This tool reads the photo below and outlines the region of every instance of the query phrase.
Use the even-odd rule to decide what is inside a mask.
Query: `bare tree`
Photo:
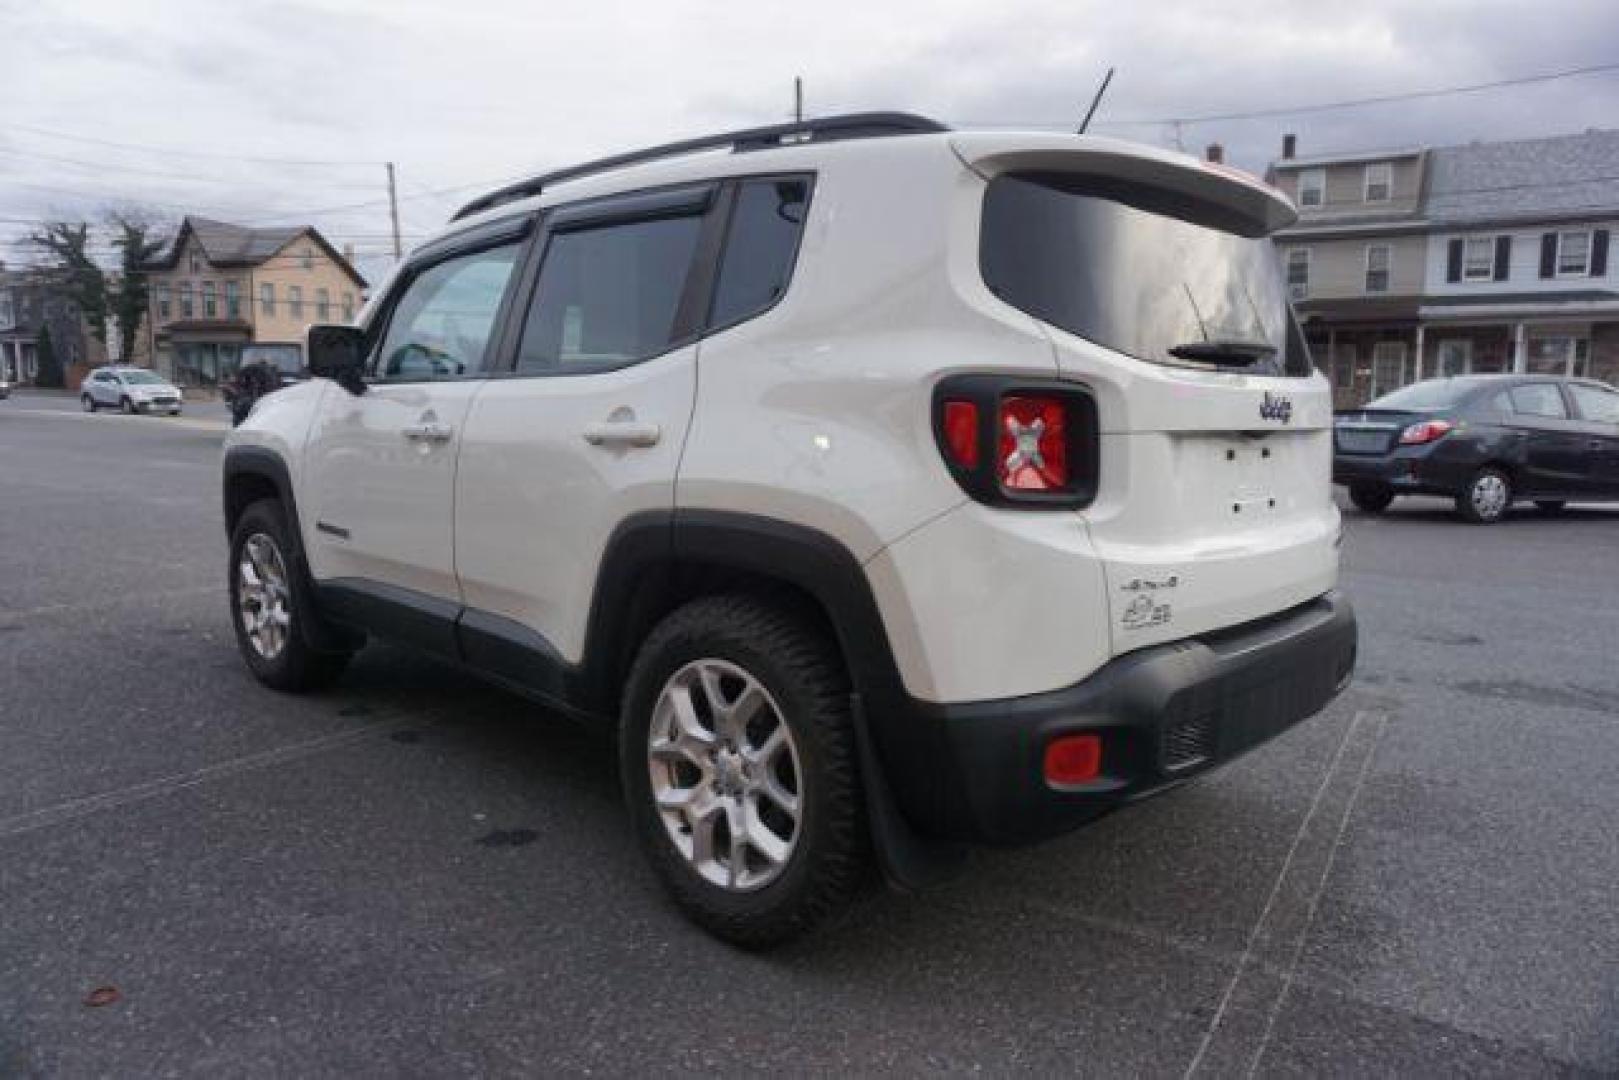
[[[105,345],[106,339],[106,324],[109,311],[106,274],[91,254],[92,236],[89,224],[82,222],[54,221],[44,223],[27,241],[53,258],[56,264],[51,269],[63,291],[73,300],[88,323],[93,335]]]

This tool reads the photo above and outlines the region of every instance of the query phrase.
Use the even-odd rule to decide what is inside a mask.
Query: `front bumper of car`
[[[1051,692],[1007,700],[945,705],[911,702],[910,715],[883,727],[883,769],[903,811],[919,832],[941,838],[999,845],[1029,842],[1063,833],[1125,804],[1165,790],[1236,758],[1320,711],[1348,684],[1356,661],[1357,624],[1349,601],[1334,591],[1295,608],[1247,624],[1122,655],[1079,684]],[[1055,785],[1046,779],[1046,749],[1054,739],[1075,734],[1098,734],[1103,747],[1098,775],[1083,784]]]

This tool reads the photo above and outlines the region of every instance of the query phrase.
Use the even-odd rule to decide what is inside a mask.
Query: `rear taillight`
[[[1412,424],[1403,430],[1399,439],[1400,445],[1419,445],[1429,443],[1437,440],[1453,429],[1454,424],[1443,420],[1434,420]]]
[[[996,423],[1000,434],[997,474],[1000,485],[1007,491],[1048,491],[1065,489],[1068,483],[1067,442],[1067,404],[1062,398],[1036,396],[1007,397],[1001,399]]]
[[[953,400],[944,402],[942,422],[944,443],[952,463],[961,468],[971,470],[978,466],[980,456],[979,439],[979,411],[975,402],[963,400]]]
[[[1098,439],[1095,402],[1082,388],[1069,384],[1017,381],[995,376],[974,375],[949,378],[935,392],[934,425],[937,444],[951,472],[963,489],[980,502],[1001,506],[1067,508],[1087,505],[1095,492]]]

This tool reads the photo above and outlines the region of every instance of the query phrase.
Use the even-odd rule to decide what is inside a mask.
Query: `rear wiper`
[[[1248,366],[1275,355],[1278,351],[1276,347],[1263,342],[1240,340],[1210,340],[1208,341],[1183,343],[1172,347],[1168,350],[1170,355],[1180,359],[1238,366]]]

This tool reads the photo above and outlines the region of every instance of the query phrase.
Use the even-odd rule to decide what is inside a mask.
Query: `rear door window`
[[[1196,207],[1154,191],[1081,174],[1005,174],[990,182],[983,208],[980,261],[984,282],[999,298],[1044,321],[1107,348],[1153,362],[1267,374],[1308,375],[1314,370],[1292,314],[1271,240],[1227,232],[1218,207]],[[1204,358],[1191,362],[1171,351],[1201,346]],[[1222,362],[1222,346],[1258,360]]]
[[[1546,383],[1515,387],[1509,391],[1514,412],[1521,416],[1526,416],[1565,419],[1569,415],[1557,385]]]
[[[713,302],[710,325],[720,329],[754,316],[774,305],[785,292],[791,276],[809,202],[809,180],[801,178],[765,178],[745,181],[739,185]]]
[[[678,344],[676,324],[682,297],[693,267],[703,216],[696,214],[623,222],[556,233],[549,241],[539,275],[535,297],[527,315],[516,370],[526,374],[610,369],[656,356]]]

